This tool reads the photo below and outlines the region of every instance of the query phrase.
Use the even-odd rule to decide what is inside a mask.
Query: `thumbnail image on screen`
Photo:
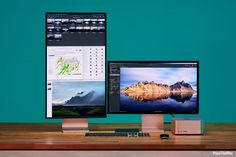
[[[53,117],[78,117],[82,116],[87,117],[92,117],[103,116],[105,112],[105,95],[104,82],[100,81],[66,81],[68,82],[63,81],[59,81],[57,82],[53,82],[52,85],[52,113]]]
[[[198,109],[197,102],[197,68],[169,67],[162,68],[158,67],[120,67],[120,111],[140,113],[144,112],[162,112],[166,113],[177,112],[190,112]]]

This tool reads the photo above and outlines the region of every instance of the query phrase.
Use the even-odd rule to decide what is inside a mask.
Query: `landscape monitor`
[[[199,61],[111,61],[109,63],[108,61],[109,79],[108,113],[131,114],[198,114],[199,110]]]
[[[105,75],[106,53],[106,13],[46,13],[46,90],[46,118],[92,118],[105,117],[106,115],[105,88]]]

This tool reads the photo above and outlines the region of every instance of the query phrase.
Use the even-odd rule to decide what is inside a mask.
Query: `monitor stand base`
[[[143,114],[142,117],[142,131],[145,132],[164,132],[164,118],[163,114]]]
[[[63,119],[62,122],[62,132],[86,132],[90,131],[88,129],[88,118],[75,118],[71,119]]]

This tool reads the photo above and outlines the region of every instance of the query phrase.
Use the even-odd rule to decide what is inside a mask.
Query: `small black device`
[[[99,133],[94,133],[88,132],[90,133],[86,133],[85,136],[89,137],[87,136],[95,137],[99,136],[104,137],[149,137],[150,135],[149,133],[139,132],[123,132],[107,133],[103,132]]]
[[[167,134],[163,133],[165,134],[160,134],[160,138],[163,139],[168,139],[169,138],[169,134]]]

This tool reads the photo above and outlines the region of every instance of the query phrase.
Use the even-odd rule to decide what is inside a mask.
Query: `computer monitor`
[[[148,127],[152,128],[154,123],[160,120],[160,118],[156,119],[154,117],[159,114],[198,114],[199,110],[199,84],[198,80],[199,68],[199,61],[111,61],[108,63],[109,73],[109,92],[108,103],[109,101],[108,113],[119,114],[143,114],[142,118],[143,126],[141,127]],[[146,126],[144,123],[146,120]]]
[[[88,125],[87,118],[95,118],[106,117],[105,87],[106,41],[106,13],[46,13],[46,94],[46,118],[63,118],[63,130],[71,129],[88,130]]]

